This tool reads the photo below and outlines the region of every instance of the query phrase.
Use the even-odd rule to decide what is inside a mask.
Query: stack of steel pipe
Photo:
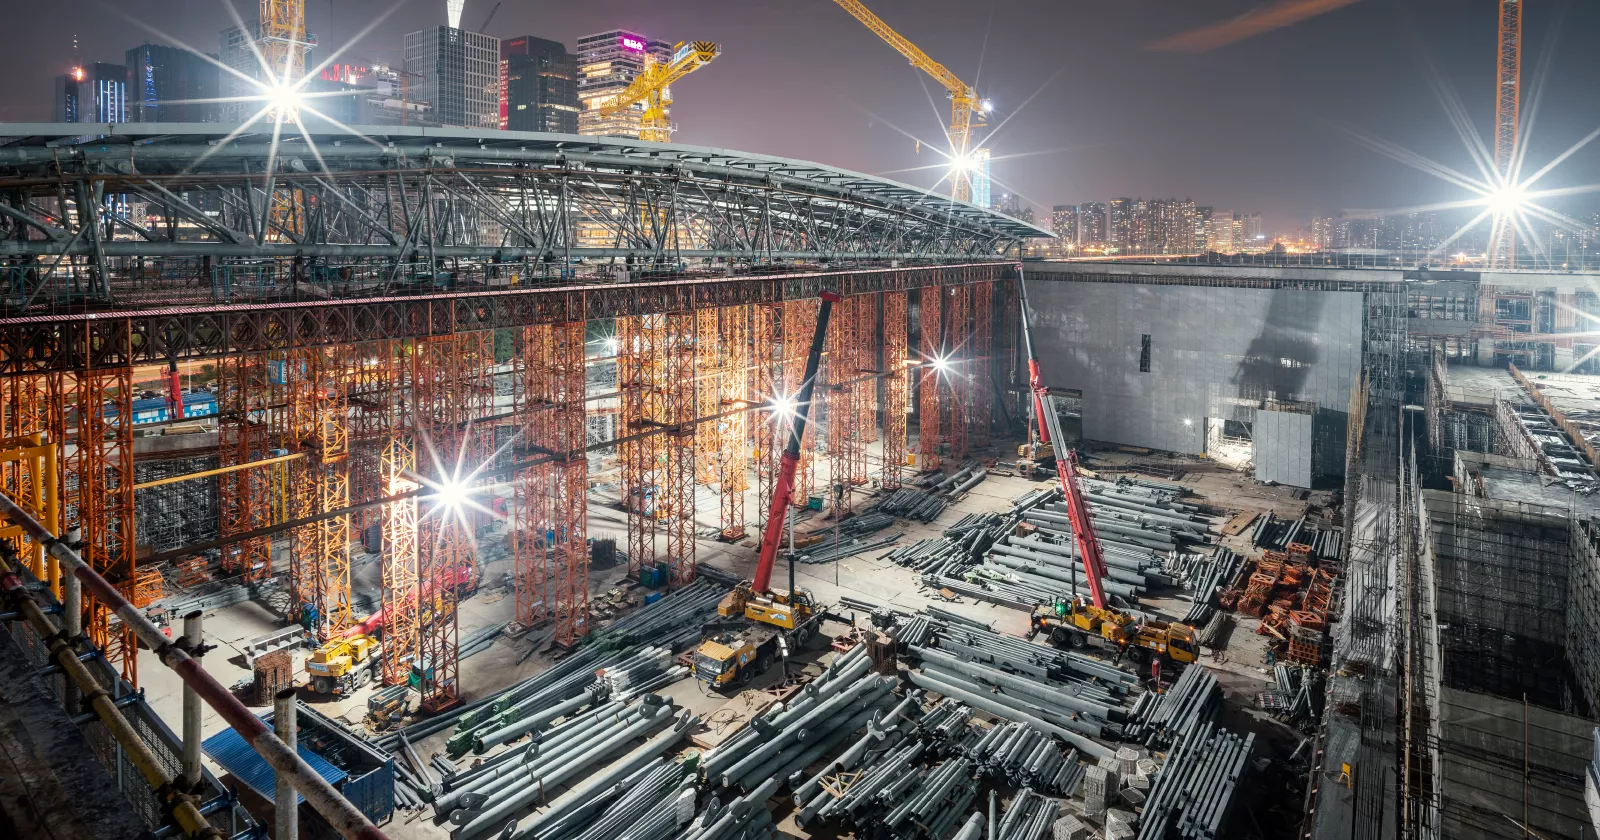
[[[746,795],[734,799],[725,806],[714,799],[702,813],[678,836],[678,840],[767,840],[778,837],[767,803],[777,790],[777,779],[770,779],[759,787]],[[626,837],[633,838],[631,831]]]
[[[1233,805],[1252,752],[1254,733],[1242,737],[1208,721],[1187,732],[1172,751],[1156,776],[1144,805],[1137,840],[1163,840],[1175,836],[1196,840],[1216,840]]]
[[[601,792],[587,812],[578,812],[542,834],[539,840],[618,840],[624,833],[633,838],[662,838],[688,819],[677,820],[678,801],[687,789],[691,814],[693,809],[694,787],[684,763],[657,758],[611,789]]]
[[[946,502],[933,494],[914,488],[901,488],[875,504],[872,510],[902,518],[915,519],[927,524],[932,522],[944,509]]]
[[[1209,721],[1216,715],[1221,704],[1222,696],[1218,681],[1204,666],[1196,663],[1187,666],[1178,679],[1161,697],[1160,704],[1140,710],[1140,714],[1130,715],[1124,734],[1124,740],[1141,742],[1153,748],[1162,749],[1169,747],[1202,722]]]
[[[1027,788],[1023,788],[1012,800],[998,828],[997,835],[1005,840],[1041,840],[1055,821],[1060,805],[1058,800],[1042,796]]]
[[[1064,755],[1048,735],[1023,723],[1014,722],[996,725],[983,732],[967,753],[976,761],[979,774],[1008,781],[1013,785],[1029,787],[1069,796],[1082,779],[1083,769],[1075,749],[1071,749]]]
[[[487,832],[502,830],[507,820],[531,805],[546,800],[546,792],[604,767],[612,773],[616,765],[607,765],[608,758],[630,746],[638,738],[649,736],[675,722],[666,699],[647,694],[636,703],[620,708],[603,707],[594,714],[577,718],[564,741],[548,738],[534,746],[539,749],[515,768],[484,785],[469,790],[488,797],[475,808],[467,808],[466,788],[454,801],[455,809],[447,810],[443,798],[435,805],[441,819],[447,818],[458,827],[451,832],[455,840],[470,840]],[[528,833],[560,816],[552,801],[552,807],[540,812],[523,831]],[[676,725],[667,731],[674,736],[666,745],[656,736],[646,746],[658,746],[657,754],[684,734]],[[569,808],[585,806],[588,801],[574,796],[587,785],[574,788],[563,797]],[[641,757],[637,750],[628,754],[627,762]],[[631,766],[623,776],[639,769]],[[686,718],[677,718],[680,727]]]
[[[967,624],[943,624],[939,627],[937,648],[968,662],[987,665],[1006,672],[1067,683],[1081,696],[1111,699],[1121,697],[1139,681],[1134,675],[1096,659],[1019,639]]]
[[[496,625],[490,625],[469,633],[466,637],[462,638],[458,647],[458,655],[460,659],[464,659],[489,649],[509,624],[503,622]]]
[[[1229,585],[1244,568],[1244,558],[1228,549],[1220,549],[1211,557],[1200,554],[1175,554],[1168,560],[1167,571],[1192,592],[1193,604],[1181,621],[1192,626],[1199,626],[1208,622],[1215,611],[1217,594]]]
[[[896,543],[905,533],[896,533],[881,537],[869,537],[865,536],[849,538],[842,536],[837,540],[828,540],[820,544],[807,548],[798,558],[801,563],[816,564],[832,562],[866,552],[889,547]]]

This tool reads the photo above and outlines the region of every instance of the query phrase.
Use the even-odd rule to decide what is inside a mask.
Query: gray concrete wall
[[[1344,420],[1361,368],[1363,294],[1356,292],[1237,288],[1064,281],[1037,272],[1027,279],[1033,330],[1048,387],[1081,390],[1083,395],[1085,438],[1200,455],[1207,416],[1252,422],[1265,400],[1316,404],[1316,435],[1331,451],[1315,465],[1321,475],[1342,472]],[[1141,372],[1142,336],[1149,335],[1149,372]]]
[[[1522,840],[1527,836],[1518,825],[1525,819],[1534,837],[1562,840],[1593,836],[1584,799],[1584,776],[1594,751],[1593,722],[1580,717],[1446,687],[1440,692],[1440,747],[1442,836],[1454,840],[1473,838],[1500,838]]]
[[[1254,428],[1255,456],[1255,479],[1264,482],[1272,482],[1297,487],[1308,488],[1312,485],[1313,415],[1293,412],[1262,410],[1257,412]]]

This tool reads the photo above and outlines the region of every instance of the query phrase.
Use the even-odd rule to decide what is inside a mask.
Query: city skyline
[[[1016,1],[989,10],[939,3],[931,13],[903,0],[883,0],[875,11],[997,99],[994,193],[1015,192],[1043,219],[1061,195],[1205,195],[1210,206],[1254,207],[1271,230],[1305,225],[1314,217],[1404,208],[1460,198],[1459,188],[1370,150],[1355,135],[1393,142],[1464,172],[1472,167],[1430,80],[1430,61],[1483,135],[1490,127],[1493,27],[1438,0],[1418,0],[1407,13],[1364,2],[1202,54],[1147,52],[1143,45],[1249,7],[1245,1],[1202,10],[1165,2],[1158,20],[1116,9],[1098,10],[1063,28],[1068,16],[1050,3]],[[739,3],[713,2],[671,7],[609,0],[547,9],[501,8],[486,34],[501,38],[531,35],[574,46],[581,35],[624,27],[673,41],[704,38],[725,44],[725,55],[716,66],[685,82],[674,106],[680,142],[812,159],[929,188],[939,177],[934,155],[918,146],[940,140],[941,130],[921,80],[890,51],[831,4],[727,16]],[[144,30],[86,0],[63,0],[56,15],[74,21],[83,62],[116,62],[139,43],[182,43],[209,52],[231,20],[222,5],[205,0],[135,1],[119,6],[172,38]],[[1593,78],[1600,60],[1548,35],[1558,10],[1530,10],[1526,23],[1530,70],[1550,52],[1539,131],[1529,139],[1529,160],[1549,160],[1595,127],[1579,78]],[[354,0],[343,4],[309,3],[308,26],[319,38],[319,59],[377,18],[383,20],[349,52],[394,61],[405,33],[444,23],[444,3],[389,3]],[[0,58],[0,72],[17,81],[0,93],[0,121],[49,120],[50,80],[71,68],[71,31],[48,20],[22,20],[20,46]],[[1370,32],[1375,60],[1357,65],[1328,58],[1353,31]],[[1600,182],[1600,155],[1577,155],[1562,164],[1562,183]],[[1564,30],[1600,24],[1600,11],[1587,4],[1567,4]],[[1221,103],[1197,94],[1221,76],[1248,80]],[[468,0],[461,25],[473,31],[494,6],[486,0]],[[1057,48],[1037,54],[1051,31],[1066,32]],[[790,128],[795,113],[816,115],[800,130]],[[1254,105],[1219,113],[1216,105]]]

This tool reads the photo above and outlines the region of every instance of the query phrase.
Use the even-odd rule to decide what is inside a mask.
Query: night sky
[[[1481,133],[1492,123],[1496,0],[1361,0],[1265,33],[1199,54],[1150,51],[1150,44],[1281,0],[868,0],[881,17],[996,102],[998,120],[1010,120],[993,140],[997,194],[1007,184],[1037,208],[1116,196],[1189,197],[1206,206],[1265,214],[1268,229],[1303,227],[1311,216],[1361,209],[1387,209],[1462,197],[1458,189],[1364,148],[1346,130],[1375,135],[1462,170],[1475,172],[1430,83],[1430,64],[1462,100]],[[675,86],[676,141],[808,159],[928,186],[938,175],[906,170],[938,160],[905,134],[940,143],[948,108],[940,90],[830,0],[506,0],[487,30],[500,38],[529,34],[574,44],[579,35],[621,27],[666,40],[713,39],[725,48],[719,60]],[[0,121],[48,121],[53,76],[72,66],[72,33],[78,34],[84,61],[121,62],[125,50],[140,43],[178,41],[212,53],[229,19],[219,0],[8,0],[6,47],[0,53]],[[1528,155],[1531,166],[1549,159],[1600,126],[1600,53],[1589,47],[1600,34],[1600,4],[1589,0],[1540,0],[1528,3],[1524,43],[1524,101],[1548,61],[1550,69]],[[393,5],[385,0],[308,0],[309,26],[320,42],[319,60]],[[354,57],[396,61],[402,33],[445,21],[445,0],[410,0],[349,52]],[[1600,184],[1599,141],[1577,153],[1540,186]],[[468,0],[462,25],[476,29],[495,0]],[[1574,211],[1600,209],[1600,193],[1557,205]],[[172,37],[141,32],[113,9],[148,22]]]

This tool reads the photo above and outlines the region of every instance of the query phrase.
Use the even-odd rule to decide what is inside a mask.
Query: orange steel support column
[[[972,369],[970,341],[971,332],[970,315],[970,285],[954,286],[947,298],[945,344],[950,363],[945,379],[949,398],[943,401],[944,420],[941,424],[949,455],[959,461],[967,455],[968,406],[971,395]]]
[[[695,338],[697,367],[694,374],[695,384],[695,417],[710,417],[719,412],[722,399],[722,376],[726,361],[721,345],[718,308],[707,307],[695,311]],[[697,463],[696,479],[700,484],[711,484],[717,480],[721,446],[720,436],[708,428],[708,432],[697,436]]]
[[[383,454],[393,429],[394,395],[399,389],[394,363],[395,343],[391,341],[376,341],[356,345],[349,388],[350,420],[350,495],[353,500],[363,501],[380,497],[385,480],[382,471]],[[351,524],[354,533],[359,534],[369,527],[382,521],[382,509],[373,506],[353,514]]]
[[[974,360],[969,366],[972,377],[970,407],[970,443],[973,449],[986,448],[990,445],[990,431],[993,420],[993,404],[992,400],[995,360],[993,356],[993,312],[992,307],[995,287],[992,281],[973,285],[972,300],[973,327],[970,356]]]
[[[933,359],[942,358],[943,346],[941,308],[941,287],[923,287],[920,294],[921,355],[922,363],[919,368],[919,446],[918,470],[923,471],[935,469],[939,466],[940,428],[940,400],[939,396],[941,375],[934,367]]]
[[[515,619],[526,628],[548,620],[552,605],[547,583],[549,574],[549,547],[546,543],[550,519],[549,471],[542,463],[518,471],[513,480],[515,511],[511,535],[514,564]],[[536,457],[547,444],[554,421],[552,409],[552,381],[555,375],[552,345],[552,326],[543,324],[524,327],[517,358],[518,376],[515,408],[526,418],[519,452],[522,459]]]
[[[695,470],[696,442],[695,414],[696,318],[692,311],[665,315],[665,345],[661,354],[662,378],[659,424],[669,429],[665,436],[665,461],[657,491],[657,517],[664,531],[669,571],[669,586],[675,588],[693,582],[696,572]]]
[[[882,371],[880,360],[881,343],[879,339],[879,309],[883,294],[879,293],[863,297],[858,332],[862,339],[860,350],[860,367],[863,375],[874,374]],[[878,417],[879,405],[879,381],[875,379],[863,383],[859,404],[864,443],[879,441]],[[867,451],[864,445],[861,449],[864,459]],[[865,466],[863,461],[863,480],[865,480]]]
[[[899,489],[902,483],[901,476],[907,453],[907,409],[908,383],[907,379],[908,339],[907,292],[888,292],[884,296],[883,335],[884,394],[885,392],[882,449],[883,463],[882,484],[885,489]]]
[[[268,389],[266,359],[261,355],[241,354],[223,357],[218,363],[219,465],[224,467],[250,463],[264,458],[268,449],[266,422]],[[220,534],[226,537],[264,527],[270,523],[270,469],[257,467],[230,472],[219,476],[220,512]],[[244,582],[255,583],[272,577],[271,538],[262,536],[236,542],[222,548],[222,568],[227,573],[241,575]]]
[[[136,577],[133,496],[132,368],[120,366],[76,371],[68,376],[78,380],[74,389],[78,396],[76,452],[69,458],[69,470],[77,476],[76,521],[82,528],[86,560],[101,574],[121,589],[125,597],[133,596]],[[137,646],[130,630],[113,621],[111,612],[104,604],[88,603],[87,635],[124,679],[137,686]],[[126,334],[113,338],[125,353],[132,341]],[[105,348],[95,347],[87,355],[92,357]]]
[[[821,418],[826,424],[825,440],[828,468],[826,496],[833,514],[842,515],[853,510],[850,468],[853,460],[852,449],[860,443],[855,426],[857,421],[853,387],[844,383],[854,378],[854,351],[858,341],[856,334],[855,297],[846,297],[835,309],[836,315],[826,337],[824,362],[814,397],[826,393],[825,413]]]
[[[586,322],[574,321],[552,326],[551,431],[546,447],[553,452],[556,459],[545,466],[550,474],[550,529],[554,534],[552,577],[547,586],[555,621],[555,644],[569,647],[590,630],[588,584],[589,557],[586,532],[588,463],[585,453],[587,432],[585,358]]]
[[[385,652],[382,662],[384,685],[406,684],[416,655],[419,629],[417,553],[418,530],[416,497],[391,501],[382,507],[383,544],[381,564],[382,606],[384,613],[383,637]],[[381,457],[382,494],[392,496],[414,489],[417,464],[413,438],[395,429],[389,436]]]
[[[429,613],[429,620],[419,625],[418,655],[423,709],[438,713],[459,703],[457,585],[463,559],[470,563],[468,539],[460,521],[462,513],[436,501],[422,518],[418,536],[418,595],[422,611]],[[429,445],[427,466],[421,471],[441,483],[455,478],[459,453],[467,450],[463,417],[474,359],[468,357],[475,342],[464,336],[420,340],[414,359],[413,391],[418,432]]]
[[[846,372],[851,384],[846,387],[849,393],[851,440],[847,462],[847,480],[852,487],[864,486],[868,481],[867,454],[867,442],[876,438],[871,432],[875,427],[874,392],[876,380],[869,377],[876,371],[869,349],[876,344],[875,315],[875,295],[859,295],[854,298],[849,311],[854,341],[846,349],[849,362]]]
[[[284,394],[279,448],[298,453],[315,442],[317,434],[316,402],[312,372],[311,351],[293,351],[287,353],[278,376]],[[317,529],[312,524],[294,528],[289,556],[288,587],[290,600],[289,615],[294,620],[303,621],[305,606],[313,601],[311,581],[315,575],[314,562]],[[317,512],[319,470],[314,458],[302,458],[287,465],[287,484],[285,488],[285,519],[295,519],[310,516]]]
[[[619,388],[622,392],[619,434],[625,438],[637,436],[653,429],[660,404],[659,387],[664,346],[665,316],[651,315],[619,319]],[[636,577],[640,569],[652,565],[657,557],[658,535],[656,520],[657,495],[660,482],[660,459],[665,450],[661,435],[652,435],[619,444],[622,466],[622,499],[628,515],[628,553],[630,574]]]
[[[754,398],[763,403],[769,403],[783,390],[782,371],[785,359],[780,346],[783,317],[781,305],[763,305],[752,306],[752,340],[753,368],[755,377]],[[770,508],[778,471],[781,448],[779,429],[780,422],[770,410],[756,412],[754,434],[758,498],[758,530],[764,531],[766,514]]]
[[[313,416],[312,438],[302,443],[310,448],[311,473],[315,478],[314,513],[321,514],[349,507],[349,450],[348,373],[352,348],[345,345],[310,352],[308,374],[311,387]],[[309,589],[310,603],[316,610],[317,621],[314,630],[320,641],[335,637],[352,623],[349,577],[350,515],[346,514],[323,518],[310,526],[309,569],[302,569],[308,583],[300,588],[303,594]]]
[[[751,353],[750,338],[751,307],[737,306],[721,309],[721,399],[717,410],[728,414],[716,422],[717,437],[720,444],[717,463],[717,482],[721,498],[720,536],[726,541],[737,541],[745,537],[745,496],[749,488],[749,414],[741,410],[750,404]]]

